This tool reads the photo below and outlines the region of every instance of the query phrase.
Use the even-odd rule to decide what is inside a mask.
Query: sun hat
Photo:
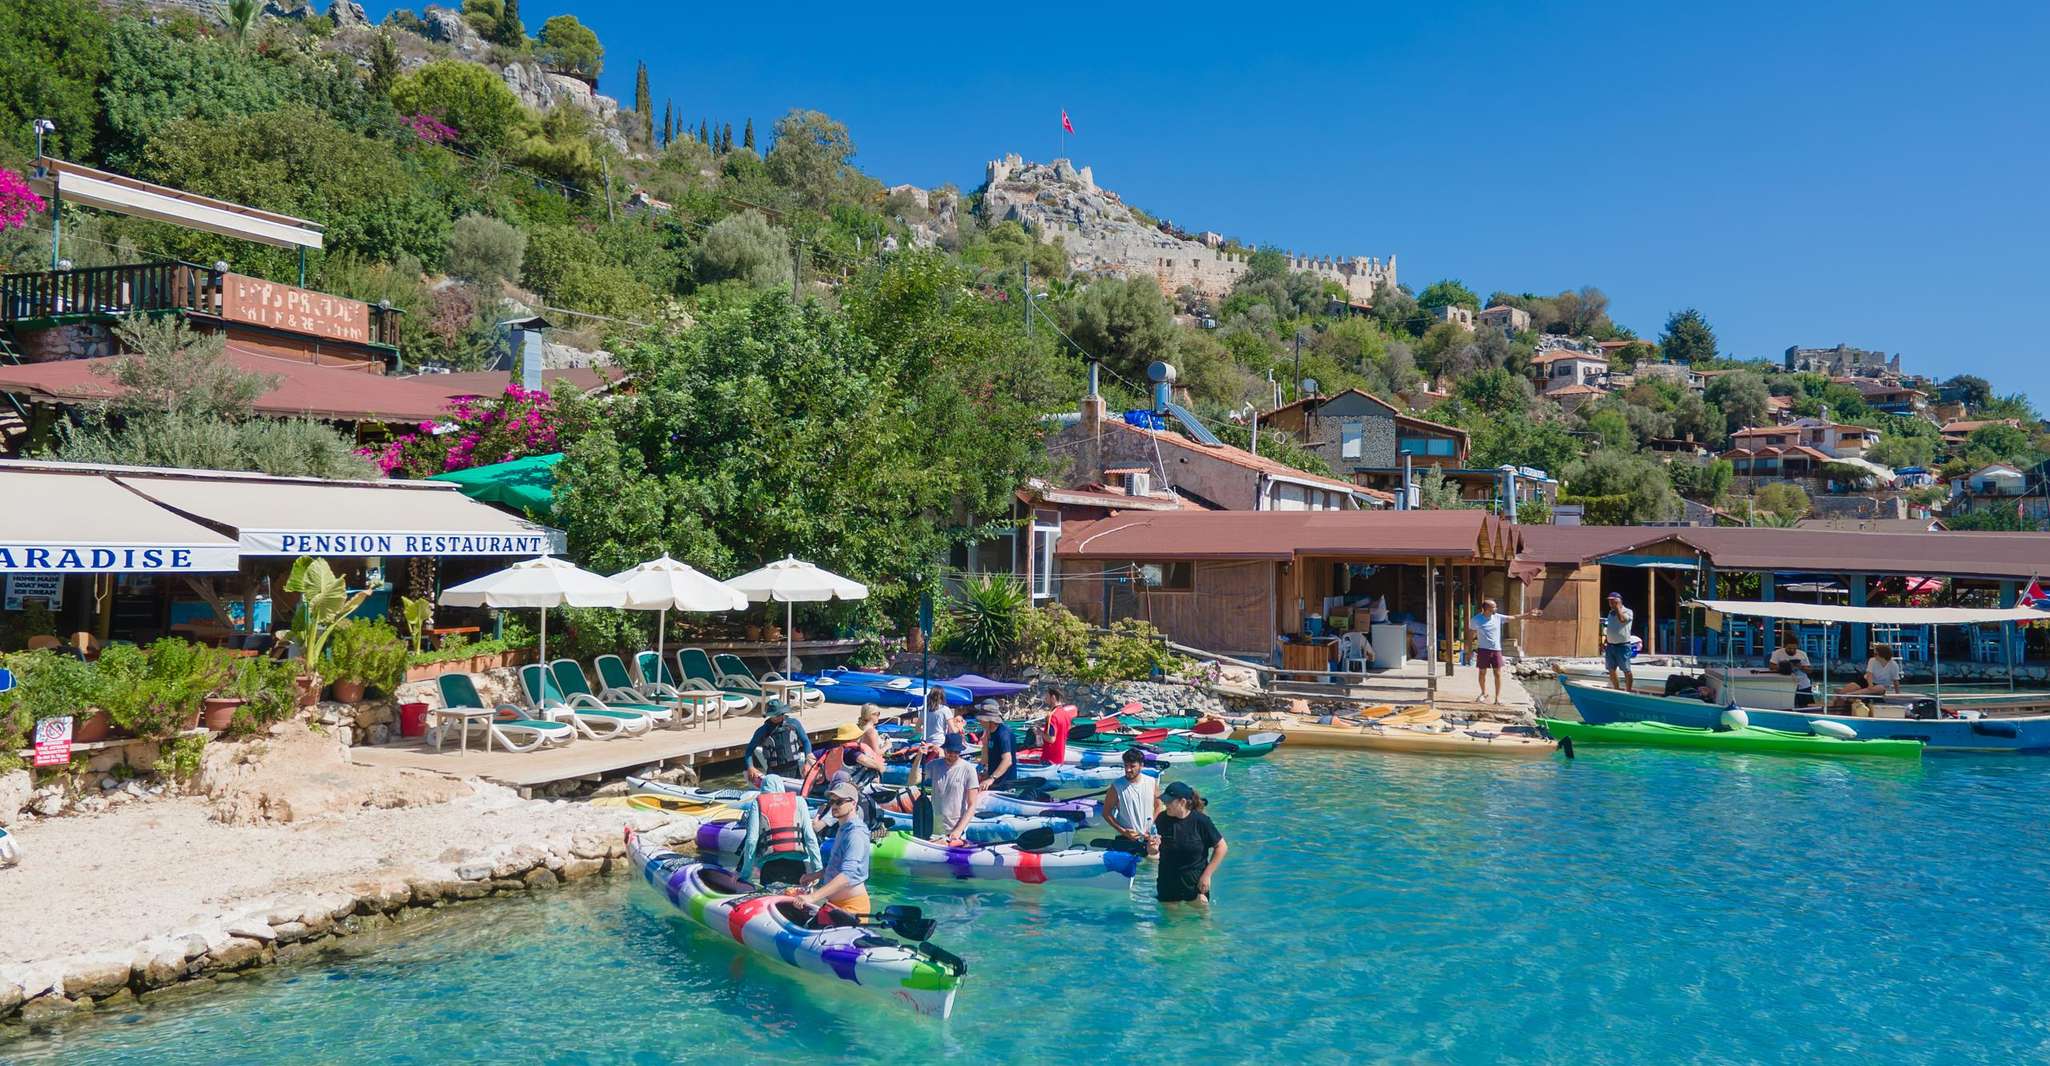
[[[994,700],[986,700],[976,705],[975,710],[979,716],[998,717],[1002,716],[1002,710]]]
[[[834,741],[851,741],[860,738],[864,731],[857,725],[851,723],[840,726],[830,738]]]
[[[963,752],[966,746],[962,734],[956,733],[948,733],[945,738],[942,747],[944,751],[958,753]]]
[[[770,698],[764,708],[764,716],[771,717],[788,713],[788,709],[783,700],[779,698]]]

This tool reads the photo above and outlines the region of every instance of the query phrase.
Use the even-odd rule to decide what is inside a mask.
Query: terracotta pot
[[[746,638],[751,641],[759,641],[763,639],[764,627],[758,624],[750,624],[745,629]]]
[[[339,702],[354,704],[363,701],[366,684],[356,681],[338,680],[333,683],[332,692],[334,699]]]
[[[311,707],[318,703],[321,687],[320,679],[317,675],[309,674],[303,674],[296,677],[297,691],[297,705],[302,708]]]
[[[97,711],[87,716],[74,716],[72,742],[76,744],[103,741],[110,735],[112,723],[110,715],[104,711]]]
[[[924,633],[920,627],[914,625],[908,629],[906,640],[906,652],[917,653],[923,651],[925,644]]]
[[[215,732],[223,732],[230,728],[236,711],[245,701],[237,697],[209,697],[204,700],[201,716],[202,723],[208,729]]]

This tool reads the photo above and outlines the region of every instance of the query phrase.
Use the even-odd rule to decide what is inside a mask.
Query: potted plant
[[[3,663],[16,674],[18,686],[0,695],[0,708],[18,708],[25,717],[24,727],[32,730],[35,722],[42,719],[69,716],[73,717],[73,743],[87,743],[105,739],[111,729],[111,718],[99,705],[99,675],[95,667],[74,657],[47,651],[35,651],[6,656]]]
[[[275,660],[261,657],[242,659],[236,664],[234,677],[228,690],[238,701],[229,727],[238,732],[250,732],[289,716],[297,707],[298,665],[288,660]]]
[[[401,615],[412,655],[422,655],[427,626],[431,622],[433,606],[431,600],[400,596]]]
[[[336,574],[325,559],[303,555],[295,561],[283,588],[302,597],[292,628],[294,642],[302,649],[304,667],[299,680],[301,706],[311,705],[317,700],[326,649],[336,627],[369,598],[369,589],[350,594],[344,578]]]
[[[329,646],[328,667],[334,678],[334,698],[341,702],[354,703],[363,700],[367,688],[374,686],[388,693],[396,689],[403,675],[406,655],[406,645],[391,626],[381,620],[354,620],[343,621],[336,629]]]
[[[205,697],[229,681],[226,657],[215,649],[170,636],[154,642],[146,652],[138,652],[140,671],[137,679],[137,664],[126,655],[117,658],[116,669],[103,677],[101,697],[115,725],[139,737],[164,740],[198,724]]]

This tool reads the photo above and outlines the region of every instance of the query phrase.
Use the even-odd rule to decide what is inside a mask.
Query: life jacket
[[[801,798],[794,793],[782,792],[765,792],[758,794],[755,803],[760,825],[758,840],[758,854],[764,858],[792,855],[803,856],[806,852],[797,822],[800,815]]]
[[[794,725],[786,718],[779,726],[770,730],[759,749],[764,765],[763,769],[771,772],[795,768],[801,763],[803,755],[802,743]]]

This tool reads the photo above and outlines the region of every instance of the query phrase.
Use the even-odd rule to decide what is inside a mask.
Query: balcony
[[[268,334],[306,337],[346,345],[388,349],[394,355],[400,343],[400,311],[185,262],[166,262],[0,275],[0,323],[24,329],[145,313],[174,312],[201,318],[203,324],[249,327]]]

